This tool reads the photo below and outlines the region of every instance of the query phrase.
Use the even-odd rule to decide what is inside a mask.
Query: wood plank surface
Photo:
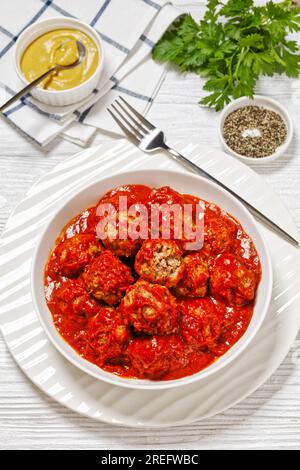
[[[127,429],[106,425],[78,415],[48,398],[29,382],[14,362],[0,337],[0,449],[116,449],[152,448],[157,449],[238,449],[242,448],[300,449],[300,339],[276,372],[264,385],[251,396],[226,412],[200,423],[188,426],[160,430],[142,429]],[[4,227],[11,210],[22,198],[35,181],[64,159],[81,150],[75,145],[60,139],[46,149],[39,149],[19,135],[7,123],[0,119],[0,233]],[[217,113],[202,108],[197,104],[202,92],[200,78],[191,75],[183,76],[170,69],[148,117],[165,130],[171,142],[179,136],[219,148],[217,133]],[[300,80],[289,80],[283,77],[274,77],[271,89],[267,80],[262,80],[258,86],[258,92],[264,93],[277,99],[290,109],[295,125],[295,135],[288,155],[271,164],[266,164],[255,168],[277,192],[290,210],[300,229],[300,147],[298,127],[300,120]],[[176,4],[186,11],[192,11],[195,16],[201,16],[206,1],[195,1],[177,0]],[[99,134],[90,145],[96,145],[104,140]]]

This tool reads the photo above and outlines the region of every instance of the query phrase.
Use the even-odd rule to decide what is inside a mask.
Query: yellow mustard
[[[86,47],[86,55],[81,64],[70,69],[62,70],[52,74],[38,86],[48,90],[64,90],[72,88],[84,82],[90,78],[96,70],[99,60],[98,48],[92,39],[82,31],[73,29],[58,29],[46,33],[34,40],[27,48],[22,56],[20,65],[22,73],[29,82],[32,81],[57,64],[64,65],[68,65],[75,62],[78,58],[77,39]]]

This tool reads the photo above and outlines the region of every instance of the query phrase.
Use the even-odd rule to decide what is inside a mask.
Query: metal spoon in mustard
[[[39,83],[44,83],[45,88],[57,75],[63,71],[69,70],[74,68],[80,66],[85,59],[86,55],[86,48],[80,41],[76,40],[75,43],[76,50],[73,46],[69,48],[66,42],[62,49],[54,54],[58,63],[55,63],[55,65],[50,67],[47,71],[43,73],[21,90],[0,107],[0,112],[2,112],[8,107],[16,101],[28,93],[32,88],[36,87]]]
[[[20,63],[21,70],[25,78],[30,82],[40,76],[55,65],[66,66],[74,63],[78,57],[78,42],[85,46],[86,54],[81,63],[76,65],[76,69],[64,68],[57,70],[55,74],[50,75],[47,80],[41,82],[40,87],[45,89],[58,91],[73,88],[88,80],[94,73],[98,65],[99,59],[98,48],[92,39],[82,31],[74,29],[69,29],[58,29],[50,31],[36,38],[27,48],[23,54]]]

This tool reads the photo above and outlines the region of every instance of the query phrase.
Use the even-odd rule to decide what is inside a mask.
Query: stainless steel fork
[[[130,141],[140,149],[145,152],[152,152],[161,149],[165,150],[172,158],[193,172],[204,176],[218,185],[227,191],[245,205],[250,212],[258,219],[274,231],[279,234],[294,245],[299,246],[299,242],[266,216],[244,199],[220,181],[175,150],[166,145],[164,132],[157,128],[128,103],[123,97],[119,96],[119,100],[116,100],[107,110],[115,121],[119,126]]]

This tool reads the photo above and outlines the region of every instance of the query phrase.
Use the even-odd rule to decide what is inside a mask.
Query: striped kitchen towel
[[[14,70],[13,54],[16,41],[23,30],[34,22],[53,17],[67,16],[81,19],[94,27],[102,39],[105,50],[105,71],[92,95],[80,103],[62,107],[55,107],[41,103],[29,95],[14,104],[4,112],[4,117],[23,133],[39,145],[44,146],[60,135],[83,146],[97,129],[108,132],[120,133],[115,124],[106,111],[106,107],[119,95],[128,96],[138,110],[146,114],[161,83],[165,68],[151,60],[151,49],[169,26],[181,12],[172,6],[168,0],[89,0],[85,2],[78,0],[10,0],[2,10],[0,22],[0,104],[2,104],[23,86]]]

